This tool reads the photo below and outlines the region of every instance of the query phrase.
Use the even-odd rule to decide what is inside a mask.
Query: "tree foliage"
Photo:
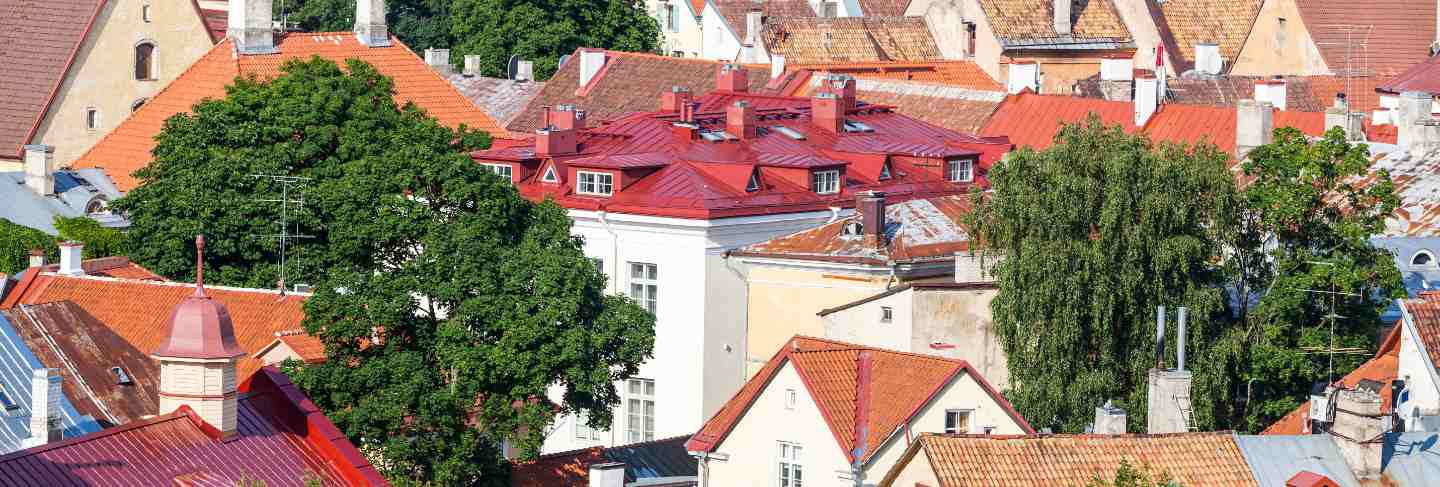
[[[53,223],[58,232],[60,241],[77,241],[83,243],[82,257],[86,259],[116,256],[128,256],[130,252],[130,243],[128,234],[118,229],[105,227],[95,220],[85,217],[64,218],[56,217]]]
[[[480,54],[484,76],[505,76],[510,55],[534,61],[536,78],[546,80],[556,71],[559,58],[581,47],[650,52],[657,49],[660,33],[658,23],[639,0],[398,0],[388,2],[390,30],[415,51],[431,48],[451,48],[451,61],[460,67],[466,54]],[[345,0],[295,0],[286,3],[285,10],[290,20],[311,31],[349,31],[354,23],[354,2]],[[277,16],[282,3],[276,2]]]
[[[1168,474],[1152,475],[1148,465],[1143,465],[1139,468],[1122,459],[1116,470],[1112,480],[1107,480],[1096,474],[1085,487],[1183,487],[1180,483],[1173,481]]]
[[[1077,432],[1093,419],[1094,408],[1110,397],[1129,412],[1130,430],[1144,430],[1146,371],[1155,366],[1154,321],[1156,305],[1190,307],[1189,344],[1202,353],[1223,327],[1224,303],[1220,288],[1224,275],[1214,262],[1220,243],[1210,223],[1234,201],[1234,186],[1224,166],[1224,155],[1212,148],[1188,148],[1171,145],[1154,146],[1145,138],[1124,134],[1118,127],[1104,128],[1094,116],[1083,124],[1064,127],[1052,148],[1042,151],[1023,149],[990,171],[993,197],[976,196],[977,208],[968,222],[990,251],[1004,256],[995,269],[1000,291],[992,303],[994,320],[1007,355],[1013,387],[1008,397],[1033,425]],[[1214,396],[1198,396],[1201,404]]]
[[[0,275],[18,273],[28,267],[31,249],[44,250],[47,262],[56,262],[58,258],[58,243],[62,241],[77,241],[84,244],[82,258],[86,259],[103,257],[128,255],[129,243],[127,235],[120,230],[104,227],[94,220],[84,217],[66,218],[57,216],[52,223],[59,233],[58,237],[49,235],[39,230],[19,225],[0,218]]]
[[[30,251],[37,248],[45,250],[47,261],[53,261],[58,255],[55,237],[36,229],[17,224],[0,217],[0,275],[12,275],[26,269],[29,265]]]

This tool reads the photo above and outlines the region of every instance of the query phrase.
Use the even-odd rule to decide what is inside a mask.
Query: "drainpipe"
[[[889,268],[889,276],[887,280],[886,287],[887,290],[891,289],[894,284],[898,281],[897,273],[898,265],[899,264],[892,260],[888,262]]]
[[[597,213],[597,219],[604,227],[605,231],[611,235],[612,239],[612,255],[611,264],[618,271],[614,274],[618,276],[620,272],[618,257],[618,235],[613,229],[609,223],[607,217],[607,212],[603,203]],[[615,279],[607,279],[607,285],[612,287],[618,293],[620,289],[615,287]],[[601,269],[602,273],[605,269]]]
[[[745,283],[745,287],[746,315],[743,321],[744,333],[742,337],[749,337],[748,320],[748,279],[744,273],[732,266],[730,258],[731,250],[726,250],[722,255],[722,260],[726,269],[743,282]],[[748,346],[748,338],[737,344],[737,348],[742,348],[739,352],[741,354],[742,366],[740,371],[742,384],[747,377],[749,365]]]
[[[831,211],[831,215],[829,219],[826,223],[832,223],[838,220],[840,212],[842,211],[842,208],[837,206],[832,206],[827,208]]]
[[[697,459],[698,465],[698,487],[710,487],[708,475],[709,471],[709,461],[713,459],[717,461],[728,461],[728,454],[697,451],[688,451],[689,455]]]

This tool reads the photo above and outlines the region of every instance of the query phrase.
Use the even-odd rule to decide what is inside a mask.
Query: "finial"
[[[205,296],[203,276],[204,270],[203,264],[204,244],[204,239],[202,234],[197,234],[195,241],[197,255],[196,278],[196,296]]]

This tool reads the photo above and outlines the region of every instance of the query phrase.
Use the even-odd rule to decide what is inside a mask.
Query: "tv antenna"
[[[1327,347],[1301,347],[1305,353],[1327,353],[1327,383],[1334,383],[1333,363],[1335,354],[1350,355],[1369,354],[1368,350],[1355,347],[1336,347],[1335,340],[1335,324],[1337,320],[1346,317],[1336,314],[1338,296],[1346,296],[1359,297],[1359,294],[1337,291],[1333,276],[1329,276],[1330,290],[1295,289],[1307,293],[1327,295],[1330,297],[1330,310],[1323,318],[1329,329],[1329,343]],[[1335,267],[1335,263],[1320,261],[1307,261],[1306,264]]]
[[[287,246],[291,240],[315,238],[313,236],[289,232],[289,212],[293,206],[297,209],[304,207],[304,194],[300,191],[295,191],[297,196],[291,197],[292,187],[300,186],[309,182],[311,178],[283,175],[251,174],[250,178],[261,179],[267,179],[281,185],[281,196],[277,199],[259,199],[258,202],[279,203],[281,208],[280,218],[277,224],[280,230],[278,234],[266,235],[262,237],[276,239],[278,243],[280,259],[277,286],[282,300],[286,293],[287,259]],[[298,232],[298,224],[296,230]]]

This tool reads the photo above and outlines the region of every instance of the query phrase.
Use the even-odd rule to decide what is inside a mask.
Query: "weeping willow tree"
[[[1051,148],[1042,151],[1020,150],[989,173],[993,194],[975,196],[977,209],[967,222],[989,252],[1004,256],[993,269],[1001,289],[992,303],[993,318],[1008,359],[1012,385],[1007,397],[1034,426],[1079,432],[1093,419],[1094,409],[1110,398],[1127,410],[1131,431],[1141,430],[1146,421],[1145,375],[1155,364],[1155,307],[1189,307],[1188,350],[1196,360],[1194,401],[1196,419],[1203,428],[1215,424],[1213,401],[1224,400],[1233,373],[1205,364],[1204,356],[1228,323],[1223,288],[1226,274],[1220,266],[1222,236],[1216,230],[1238,202],[1234,181],[1225,168],[1226,155],[1210,145],[1191,147],[1151,143],[1146,137],[1128,135],[1116,127],[1105,127],[1093,115],[1087,122],[1064,127]],[[1174,350],[1175,334],[1171,332],[1165,350]]]

